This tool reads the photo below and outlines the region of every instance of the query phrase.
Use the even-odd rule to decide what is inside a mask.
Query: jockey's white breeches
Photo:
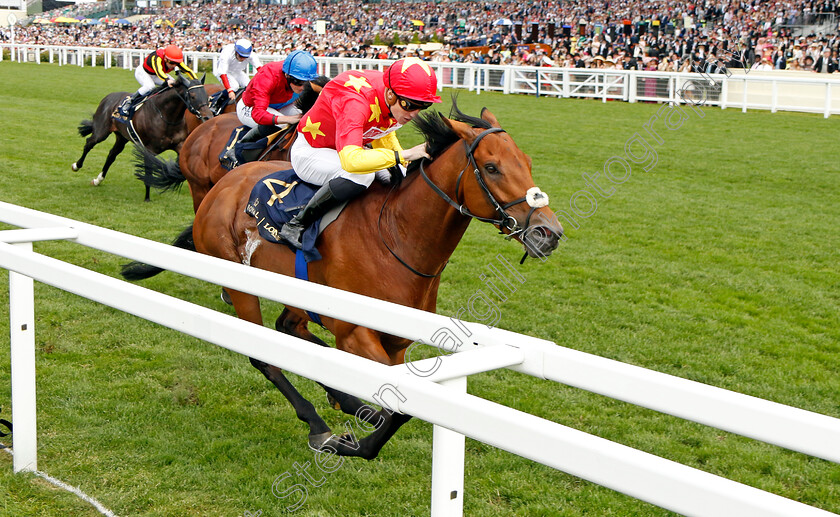
[[[135,69],[135,77],[141,86],[138,90],[138,92],[144,95],[150,92],[157,86],[162,85],[164,81],[155,75],[151,75],[146,72],[142,63]]]
[[[253,128],[258,125],[251,116],[252,107],[246,105],[241,98],[237,103],[236,110],[238,117],[241,123]],[[302,112],[292,103],[277,110],[270,107],[265,111],[274,115],[290,116],[295,115],[300,115]]]
[[[291,149],[291,162],[296,174],[305,182],[317,185],[324,185],[332,179],[338,177],[346,178],[360,185],[369,187],[376,177],[375,173],[357,174],[345,171],[341,166],[340,159],[336,150],[328,148],[314,148],[310,146],[304,135],[298,134]]]
[[[226,72],[227,77],[231,88],[235,91],[241,88],[246,87],[249,82],[249,78],[247,74],[243,71],[237,71],[235,72]],[[224,74],[216,74],[214,70],[214,74],[219,81],[219,83],[223,84],[220,76]]]

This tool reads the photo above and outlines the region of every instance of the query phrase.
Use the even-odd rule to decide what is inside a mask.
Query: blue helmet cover
[[[306,81],[311,81],[318,77],[317,68],[317,63],[314,57],[308,52],[300,50],[296,50],[289,54],[285,60],[282,68],[283,72],[299,80]]]

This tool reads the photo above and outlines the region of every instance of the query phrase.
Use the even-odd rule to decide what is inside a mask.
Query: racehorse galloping
[[[172,150],[179,152],[188,132],[183,115],[187,109],[202,120],[209,120],[212,116],[204,86],[204,76],[200,79],[192,80],[179,74],[173,87],[164,86],[150,95],[132,117],[131,121],[141,144],[151,152],[158,154],[166,150]],[[81,169],[87,155],[93,147],[107,138],[111,133],[115,134],[116,140],[107,157],[101,173],[90,182],[96,187],[103,181],[111,165],[131,138],[126,124],[113,119],[112,114],[128,93],[124,92],[114,92],[106,96],[100,103],[92,120],[83,120],[78,128],[81,135],[87,137],[82,156],[70,166],[75,171]],[[145,201],[149,200],[150,187],[146,186]]]
[[[529,256],[547,256],[556,248],[563,229],[548,207],[548,197],[533,185],[530,157],[523,153],[485,107],[480,118],[466,116],[453,106],[453,120],[433,112],[414,119],[428,142],[431,163],[412,162],[407,178],[394,191],[375,183],[366,194],[350,202],[339,218],[320,235],[317,245],[323,259],[309,263],[309,277],[311,281],[434,313],[441,272],[473,218],[488,222],[525,245]],[[292,276],[295,268],[295,254],[285,246],[267,243],[258,234],[255,219],[244,212],[253,186],[270,173],[289,165],[277,163],[250,163],[234,169],[217,184],[205,198],[196,215],[193,234],[196,249],[202,253]],[[373,459],[384,444],[410,416],[382,410],[369,415],[369,423],[378,424],[376,431],[355,443],[335,436],[311,404],[289,382],[279,368],[251,359],[252,363],[282,392],[294,407],[298,417],[309,425],[309,443],[314,449]],[[389,365],[401,363],[411,341],[324,316],[320,317],[325,327],[335,336],[337,348]],[[303,310],[287,306],[275,323],[277,330],[326,346],[306,328],[310,318]],[[227,288],[238,317],[262,325],[263,321],[258,297]],[[355,414],[363,405],[354,397],[326,388],[347,414]]]
[[[177,161],[166,161],[141,149],[136,161],[137,177],[147,185],[163,191],[178,188],[184,181],[188,182],[195,212],[208,191],[229,171],[219,162],[219,156],[224,150],[233,131],[242,124],[235,113],[221,115],[202,125],[187,137],[182,148]],[[287,126],[275,140],[277,145],[273,145],[258,159],[262,161],[273,160],[289,160],[289,150],[297,133],[297,124]],[[315,102],[323,86],[329,81],[329,77],[321,76],[312,81],[305,83],[303,91],[294,103],[303,114],[307,112]]]

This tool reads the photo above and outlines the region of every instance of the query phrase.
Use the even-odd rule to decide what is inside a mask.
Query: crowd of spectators
[[[187,50],[214,51],[242,36],[251,39],[257,53],[284,54],[293,49],[306,49],[316,55],[396,59],[418,49],[407,50],[404,44],[417,41],[441,43],[423,56],[433,61],[465,61],[495,64],[684,71],[701,62],[708,72],[744,67],[766,70],[779,69],[837,72],[840,41],[836,24],[824,33],[792,38],[790,26],[832,20],[840,10],[837,0],[742,1],[726,0],[552,0],[496,2],[466,1],[361,4],[352,0],[324,1],[307,0],[290,5],[243,2],[194,2],[184,6],[122,14],[152,14],[132,24],[32,24],[15,29],[17,41],[33,44],[151,49],[173,43]],[[98,2],[47,13],[43,17],[90,15]],[[315,20],[327,20],[326,34],[317,34]],[[542,43],[545,50],[524,47],[524,43]],[[472,52],[457,52],[463,47],[478,47]]]

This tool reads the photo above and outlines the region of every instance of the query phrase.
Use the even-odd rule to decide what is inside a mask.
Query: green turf
[[[807,114],[703,109],[703,119],[692,112],[679,130],[662,130],[656,166],[646,173],[639,164],[608,199],[597,196],[597,210],[568,231],[568,241],[545,263],[533,260],[518,269],[527,281],[500,306],[500,327],[554,341],[560,345],[840,418],[840,276],[837,269],[840,171],[835,151],[840,119]],[[305,428],[279,393],[239,355],[37,283],[36,337],[38,376],[39,468],[91,494],[119,515],[280,515],[288,502],[271,495],[273,481],[299,463],[315,460],[305,444]],[[94,149],[81,172],[69,171],[84,145],[75,128],[107,92],[136,88],[131,71],[0,62],[0,199],[167,243],[192,219],[189,194],[153,194],[152,203],[142,203],[143,188],[132,176],[130,155],[120,156],[102,186],[91,187],[112,140]],[[472,377],[470,393],[639,449],[840,514],[840,466],[579,390],[501,370]],[[580,174],[600,172],[656,112],[660,105],[461,93],[459,104],[469,114],[487,105],[532,160],[535,182],[550,195],[553,210],[569,210],[569,199],[587,186]],[[465,515],[662,516],[670,512],[474,441],[467,440]],[[374,461],[348,459],[318,487],[311,487],[300,516],[401,516],[429,514],[431,425],[415,420],[405,426]],[[483,284],[479,277],[497,254],[518,262],[522,246],[502,240],[490,226],[473,223],[443,276],[438,312],[454,315]],[[0,453],[0,516],[95,515],[91,507],[29,475],[12,475],[11,456]],[[167,272],[141,285],[229,313],[214,286]],[[124,259],[67,243],[36,243],[36,250],[115,277]],[[335,430],[346,418],[327,409],[320,388],[292,374],[303,394],[314,400]],[[8,346],[0,348],[0,417],[10,418]],[[419,141],[408,127],[399,133],[405,146]],[[1,273],[0,299],[7,300],[7,273]],[[279,307],[267,302],[266,319],[273,321]],[[1,316],[0,334],[8,335],[7,316]]]

